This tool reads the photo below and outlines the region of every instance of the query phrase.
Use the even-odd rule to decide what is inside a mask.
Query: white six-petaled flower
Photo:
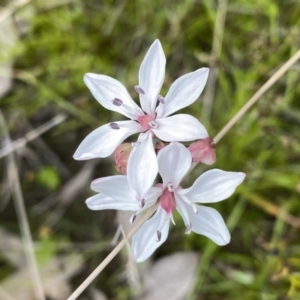
[[[205,235],[219,245],[226,245],[230,240],[230,235],[221,215],[214,209],[209,207],[197,205],[194,203],[214,203],[225,199],[232,195],[235,189],[245,179],[245,174],[241,172],[227,172],[215,169],[206,172],[200,176],[190,188],[184,190],[180,185],[181,181],[191,167],[192,157],[190,152],[181,143],[172,143],[159,151],[157,159],[159,172],[162,178],[163,184],[157,186],[160,190],[160,196],[159,205],[157,210],[153,217],[146,222],[133,237],[132,244],[132,250],[134,258],[137,262],[141,262],[145,260],[167,239],[169,228],[169,224],[175,209],[180,213],[186,226],[186,233],[194,232],[200,234]],[[149,199],[149,203],[155,202]],[[155,196],[157,198],[157,190]]]
[[[170,221],[175,208],[180,213],[186,226],[186,234],[192,231],[206,236],[219,245],[226,245],[230,239],[230,235],[220,214],[213,208],[198,205],[194,203],[214,203],[228,198],[239,184],[244,180],[245,174],[241,172],[226,172],[216,169],[208,171],[201,175],[189,189],[183,189],[179,184],[191,166],[193,156],[182,144],[174,142],[160,150],[157,159],[153,156],[148,143],[152,143],[150,135],[143,143],[133,149],[135,153],[129,159],[127,176],[121,175],[102,178],[92,181],[91,188],[99,193],[86,201],[88,207],[93,210],[112,209],[136,211],[133,215],[131,221],[133,222],[137,214],[154,205],[159,197],[159,205],[153,217],[144,224],[134,236],[132,242],[132,252],[136,261],[141,262],[145,260],[167,239]],[[163,183],[151,188],[158,170],[161,176]],[[140,159],[143,155],[147,156],[148,160]]]
[[[134,88],[139,93],[141,108],[136,104],[129,94],[124,86],[118,81],[108,76],[89,73],[84,76],[84,81],[94,96],[102,106],[108,109],[122,114],[132,120],[114,122],[101,126],[89,134],[82,142],[74,154],[74,158],[78,160],[85,160],[100,157],[107,157],[128,137],[136,133],[146,133],[145,138],[149,135],[154,135],[160,139],[167,142],[178,141],[184,142],[207,138],[208,136],[206,129],[197,119],[190,115],[184,114],[169,116],[173,113],[195,102],[203,90],[207,80],[209,70],[206,67],[182,76],[175,81],[171,86],[169,91],[165,97],[159,95],[165,76],[165,65],[166,61],[164,53],[159,40],[155,40],[148,51],[139,69],[139,85]]]

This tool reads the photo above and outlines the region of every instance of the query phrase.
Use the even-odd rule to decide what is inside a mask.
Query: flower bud
[[[198,140],[198,141],[191,144],[188,148],[188,149],[191,153],[192,154],[193,162],[200,162],[209,165],[211,165],[216,162],[215,145],[213,141],[210,137],[207,138],[202,140]]]
[[[125,175],[126,175],[127,169],[127,164],[130,153],[132,149],[132,147],[131,143],[123,143],[116,148],[115,153],[115,163],[116,163],[115,167],[117,171]]]

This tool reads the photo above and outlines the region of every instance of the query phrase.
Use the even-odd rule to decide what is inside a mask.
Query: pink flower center
[[[174,193],[168,190],[170,189],[166,188],[165,188],[160,198],[160,204],[163,209],[169,214],[173,213],[173,212],[176,208],[176,203],[174,197]]]
[[[156,122],[155,123],[155,118],[149,115],[142,115],[137,118],[137,119],[140,124],[145,131],[151,129],[149,128],[154,128],[154,126]]]

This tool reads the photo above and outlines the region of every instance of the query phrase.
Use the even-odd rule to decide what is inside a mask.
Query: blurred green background
[[[88,186],[93,178],[116,174],[112,157],[84,162],[74,161],[72,156],[82,139],[95,128],[112,120],[120,120],[124,117],[106,110],[93,98],[82,79],[86,72],[108,75],[122,82],[137,101],[133,86],[137,84],[139,66],[148,48],[156,38],[160,39],[167,58],[166,77],[162,92],[165,96],[172,82],[181,75],[203,67],[211,67],[209,82],[198,101],[182,111],[195,115],[205,126],[213,138],[255,92],[300,48],[300,2],[295,0],[214,0],[172,0],[158,1],[138,0],[102,1],[96,0],[2,1],[0,12],[0,75],[3,92],[0,99],[2,117],[0,135],[2,142],[9,131],[12,141],[17,141],[55,117],[60,116],[64,119],[59,124],[15,151],[15,160],[10,162],[11,154],[0,157],[0,299],[35,299],[23,292],[31,289],[30,282],[17,281],[25,266],[18,219],[13,201],[14,187],[8,176],[10,164],[17,166],[39,267],[43,277],[63,278],[55,288],[65,283],[56,296],[46,291],[48,299],[65,299],[91,272],[112,249],[111,242],[117,229],[116,213],[112,211],[93,212],[86,208],[84,200],[93,194]],[[226,135],[216,146],[217,161],[213,167],[197,166],[183,184],[187,187],[206,169],[217,168],[229,171],[244,171],[247,175],[246,180],[228,200],[213,205],[222,215],[231,231],[232,239],[228,246],[218,247],[204,237],[195,234],[184,235],[184,225],[179,216],[175,215],[176,226],[172,226],[168,240],[154,255],[153,261],[179,251],[194,252],[199,258],[189,292],[181,299],[230,299],[262,300],[300,299],[300,163],[300,89],[299,80],[300,62],[292,67]],[[127,256],[125,249],[120,253],[79,299],[96,299],[95,292],[101,290],[108,299],[131,299],[138,297],[135,286],[126,276]],[[21,298],[13,294],[16,286],[24,288]],[[55,275],[44,270],[58,264]]]

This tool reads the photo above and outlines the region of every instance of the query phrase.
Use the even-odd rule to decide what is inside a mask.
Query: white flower
[[[150,135],[139,146],[134,147],[132,151],[134,154],[129,157],[129,162],[127,168],[127,176],[123,175],[119,175],[100,178],[95,180],[91,184],[91,188],[95,191],[99,193],[87,199],[86,203],[89,209],[96,210],[111,209],[136,211],[131,220],[133,222],[136,215],[154,204],[159,196],[161,191],[156,187],[152,187],[154,179],[157,175],[158,169],[157,161],[155,153],[151,150],[152,138]],[[142,155],[145,158],[141,159]]]
[[[201,123],[194,117],[186,114],[180,114],[169,117],[172,113],[193,103],[200,95],[205,85],[208,75],[208,68],[203,68],[187,74],[178,79],[172,84],[168,93],[164,99],[159,93],[165,77],[165,65],[166,61],[164,53],[159,40],[155,40],[148,51],[139,69],[139,85],[134,88],[139,94],[142,109],[136,104],[129,94],[124,86],[118,81],[108,76],[89,73],[84,76],[84,81],[94,96],[101,105],[110,110],[118,112],[128,117],[131,121],[124,121],[112,122],[98,128],[89,134],[82,142],[74,154],[74,158],[78,160],[84,160],[99,157],[107,157],[128,137],[136,133],[147,132],[148,135],[153,134],[162,140],[167,142],[178,141],[191,141],[208,137],[207,131]]]
[[[175,209],[180,213],[186,226],[186,233],[193,231],[199,234],[205,235],[219,245],[226,245],[230,240],[230,234],[220,214],[214,209],[209,207],[197,205],[194,203],[214,203],[225,199],[232,195],[235,189],[245,179],[245,174],[241,172],[227,172],[215,169],[206,172],[200,176],[190,188],[183,190],[179,184],[182,179],[188,171],[191,165],[192,159],[191,153],[181,143],[172,143],[159,151],[158,158],[158,168],[164,184],[157,186],[160,191],[160,197],[158,209],[152,218],[145,223],[134,236],[132,242],[132,250],[134,258],[137,262],[141,262],[145,260],[167,239],[169,228],[169,222],[172,218],[172,214]],[[148,199],[149,203],[154,203],[155,201]],[[157,199],[157,192],[155,196]]]

